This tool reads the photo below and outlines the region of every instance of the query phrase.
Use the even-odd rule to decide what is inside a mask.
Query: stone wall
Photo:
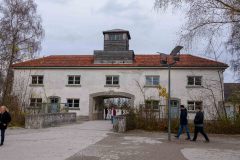
[[[35,129],[51,127],[60,125],[65,124],[75,123],[77,119],[76,114],[77,113],[55,113],[53,114],[46,114],[30,115],[26,115],[25,120],[25,128],[30,129]]]

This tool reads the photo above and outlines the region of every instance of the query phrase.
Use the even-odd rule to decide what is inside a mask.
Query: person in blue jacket
[[[190,140],[190,135],[188,125],[188,121],[187,117],[188,113],[186,107],[185,109],[184,105],[181,105],[180,107],[181,111],[180,116],[180,125],[178,133],[175,137],[179,139],[180,135],[181,135],[184,128],[186,129],[187,136],[186,140]]]

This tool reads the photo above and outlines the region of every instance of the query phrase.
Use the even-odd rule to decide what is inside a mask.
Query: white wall
[[[14,70],[14,92],[28,101],[30,97],[41,98],[47,103],[47,97],[53,96],[57,96],[61,97],[61,103],[66,103],[67,98],[80,98],[80,111],[77,111],[79,115],[89,115],[89,94],[100,92],[112,91],[119,92],[126,92],[135,95],[135,107],[144,102],[142,94],[136,82],[137,80],[143,87],[145,83],[145,75],[160,75],[160,83],[162,86],[167,88],[168,80],[168,71],[165,69],[116,69],[112,70],[108,69],[37,69],[27,70],[19,69]],[[187,76],[203,76],[203,83],[208,86],[210,83],[212,88],[217,102],[221,100],[221,95],[217,70],[204,70],[194,69],[190,70],[182,69],[176,69],[171,71],[171,97],[178,98],[181,100],[181,104],[187,105],[187,100],[199,100],[203,101],[205,116],[209,117],[213,110],[212,95],[210,91],[202,88],[187,88]],[[104,87],[106,80],[106,75],[120,75],[120,88]],[[81,75],[81,87],[67,87],[68,75]],[[32,87],[28,85],[31,83],[31,75],[44,75],[44,87]],[[144,88],[147,99],[159,99],[157,89],[155,88]],[[189,118],[193,118],[194,114],[189,113]]]

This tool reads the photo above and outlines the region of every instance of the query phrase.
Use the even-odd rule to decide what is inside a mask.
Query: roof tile
[[[164,65],[160,64],[161,57],[158,55],[135,55],[135,59],[133,64],[94,64],[94,59],[93,55],[51,55],[53,56],[49,56],[36,59],[23,62],[17,63],[13,65],[13,68],[26,67],[106,67],[159,67],[164,67],[162,66]],[[199,67],[203,68],[208,67],[215,67],[226,68],[229,66],[228,65],[221,62],[216,61],[200,57],[187,54],[181,54],[180,57],[180,61],[175,64],[174,67]]]

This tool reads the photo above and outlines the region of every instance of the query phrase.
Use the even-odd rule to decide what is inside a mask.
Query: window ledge
[[[156,88],[160,85],[145,85],[144,88]]]
[[[81,85],[79,84],[68,84],[64,86],[68,87],[81,87]]]
[[[188,110],[188,113],[196,113],[197,111],[192,110]]]
[[[203,88],[203,86],[193,85],[187,85],[186,88]]]
[[[104,87],[120,87],[120,85],[104,85]]]
[[[77,108],[72,107],[69,107],[68,110],[80,110],[80,108],[75,107]]]
[[[44,85],[42,84],[31,84],[28,86],[35,87],[44,87]]]

